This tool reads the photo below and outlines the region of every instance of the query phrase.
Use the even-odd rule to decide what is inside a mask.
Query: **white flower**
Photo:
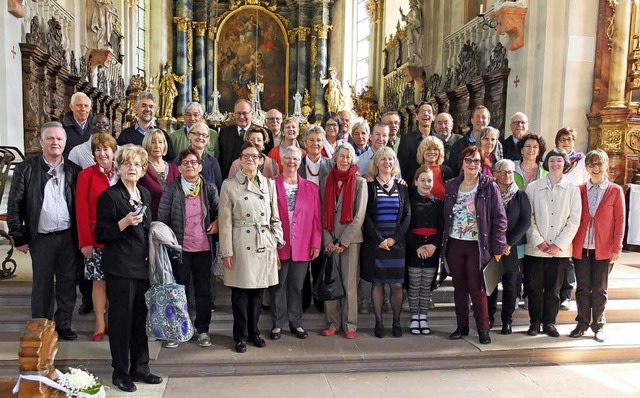
[[[58,383],[67,389],[69,394],[70,393],[74,394],[86,390],[88,390],[95,386],[100,384],[95,376],[81,369],[77,368],[70,367],[69,372],[62,375],[58,381]]]

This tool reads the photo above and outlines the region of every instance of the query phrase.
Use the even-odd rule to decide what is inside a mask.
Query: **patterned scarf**
[[[195,183],[191,183],[187,181],[184,177],[181,177],[181,185],[184,192],[187,197],[196,197],[200,194],[199,193],[202,183],[202,181],[200,177],[198,177],[198,179]]]
[[[482,174],[487,175],[485,176],[493,177],[491,170],[492,168],[492,164],[493,154],[488,154],[490,155],[486,156],[484,162],[482,166]]]
[[[501,193],[501,194],[505,208],[506,208],[507,205],[519,190],[514,180],[509,186],[505,191],[505,192]]]

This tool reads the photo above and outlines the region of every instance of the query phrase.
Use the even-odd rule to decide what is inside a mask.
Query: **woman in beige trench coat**
[[[219,209],[219,243],[224,266],[224,284],[232,288],[233,335],[236,352],[245,353],[247,340],[257,347],[265,347],[266,343],[260,335],[258,326],[263,290],[278,283],[277,249],[284,246],[283,234],[277,206],[277,196],[274,182],[264,177],[258,170],[260,159],[260,149],[250,142],[243,144],[240,155],[241,171],[224,181],[221,190]]]

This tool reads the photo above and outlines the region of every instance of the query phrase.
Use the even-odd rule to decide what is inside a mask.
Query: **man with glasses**
[[[234,114],[236,125],[226,126],[221,129],[219,137],[219,142],[220,152],[219,161],[223,177],[228,176],[232,164],[238,157],[242,146],[244,142],[244,138],[245,132],[252,126],[252,116],[253,114],[252,105],[247,99],[238,99],[234,105]],[[267,151],[267,145],[265,142],[265,151]]]
[[[62,124],[58,122],[49,122],[42,125],[40,142],[42,149],[42,154],[22,162],[15,167],[9,195],[7,225],[14,240],[16,249],[31,256],[33,275],[31,302],[31,317],[54,320],[59,337],[66,340],[75,340],[77,335],[71,328],[72,316],[76,298],[76,268],[79,255],[77,237],[75,230],[75,205],[76,181],[80,168],[72,162],[65,159],[63,155],[67,136]]]
[[[419,166],[416,157],[417,153],[417,149],[422,139],[430,135],[438,136],[431,131],[434,114],[432,105],[428,102],[421,102],[416,109],[416,120],[418,127],[416,131],[406,135],[401,141],[398,150],[398,159],[402,175],[412,180],[415,172]]]
[[[266,126],[270,132],[270,136],[273,147],[279,146],[283,139],[283,135],[281,129],[282,122],[283,120],[283,116],[281,112],[274,108],[267,111],[266,118]]]
[[[338,137],[338,140],[341,140],[343,142],[347,142],[351,144],[351,145],[355,145],[352,138],[350,134],[351,128],[351,112],[347,110],[342,110],[337,113],[340,118],[341,122],[340,129]]]
[[[117,138],[117,142],[119,146],[130,144],[141,146],[145,134],[152,129],[157,128],[154,123],[156,108],[156,103],[155,98],[151,92],[141,92],[138,97],[136,103],[136,109],[137,121],[134,125],[123,130]],[[166,162],[172,162],[175,158],[175,153],[173,147],[172,141],[167,133],[163,130],[167,147],[167,154],[162,157]]]
[[[481,130],[486,127],[489,126],[491,118],[488,108],[482,105],[477,105],[473,111],[471,117],[472,130],[465,135],[452,146],[448,164],[456,176],[460,172],[459,161],[459,155],[464,149],[470,146],[480,146],[480,140],[479,135]],[[499,158],[502,158],[502,144],[498,141],[496,145]]]
[[[170,134],[171,141],[172,141],[174,152],[179,153],[188,147],[190,143],[188,137],[188,133],[190,129],[195,123],[204,122],[204,112],[201,104],[197,102],[189,102],[183,107],[184,126]],[[217,131],[213,129],[209,129],[209,142],[205,149],[206,153],[213,157],[218,158],[219,154],[218,139],[218,135]]]
[[[453,125],[453,118],[449,113],[443,112],[436,116],[436,131],[438,135],[442,138],[444,146],[445,154],[444,162],[447,162],[450,155],[451,149],[455,143],[463,137],[462,135],[458,134],[452,133]]]
[[[521,154],[517,149],[517,144],[520,139],[529,132],[529,124],[527,116],[521,112],[517,112],[511,117],[510,127],[512,135],[504,139],[502,142],[504,158],[514,160],[512,161],[517,161],[521,159]]]

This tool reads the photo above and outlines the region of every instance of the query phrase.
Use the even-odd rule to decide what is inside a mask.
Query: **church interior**
[[[465,134],[472,129],[470,119],[475,106],[484,105],[491,113],[490,125],[500,130],[500,140],[512,135],[508,122],[517,111],[528,115],[529,129],[552,144],[557,131],[566,126],[577,130],[576,150],[603,149],[610,157],[609,179],[629,190],[640,178],[640,3],[636,0],[9,0],[0,0],[0,79],[0,152],[6,147],[19,160],[40,154],[40,127],[48,121],[60,121],[69,110],[72,94],[82,91],[92,99],[92,112],[109,118],[113,137],[136,123],[136,99],[141,92],[150,91],[158,99],[155,124],[170,133],[184,126],[183,107],[193,101],[202,104],[205,122],[215,131],[234,123],[234,103],[241,98],[252,102],[254,124],[263,125],[270,108],[299,121],[301,129],[320,122],[326,113],[346,110],[374,125],[386,111],[397,111],[401,118],[401,136],[417,130],[417,105],[428,101],[435,113],[448,112],[454,119],[453,133]],[[503,343],[504,351],[484,351],[474,345],[457,352],[445,343],[435,349],[440,362],[424,362],[435,353],[417,343],[392,341],[383,353],[370,347],[333,347],[323,341],[313,349],[295,346],[296,353],[305,352],[303,360],[283,349],[269,353],[273,366],[269,371],[257,356],[239,364],[235,355],[221,349],[220,366],[197,373],[209,376],[336,372],[459,368],[464,360],[472,367],[585,362],[637,361],[640,344],[627,339],[630,329],[622,328],[619,334],[623,342],[594,350],[592,345],[546,347],[540,344]],[[637,264],[617,269],[614,297],[626,302],[619,309],[612,305],[611,320],[640,328],[640,268]],[[182,378],[191,375],[195,366],[206,367],[211,360],[193,347],[163,355],[158,345],[155,355],[156,369]],[[79,357],[107,376],[110,359],[100,352],[91,360],[62,344],[60,366],[72,366]],[[0,337],[0,380],[14,377],[17,358],[2,356],[3,345],[15,347]],[[10,333],[17,336],[27,320],[12,313],[2,321],[11,322]],[[231,317],[219,314],[216,335],[229,334]],[[436,297],[439,309],[452,300],[451,291],[440,291]],[[28,295],[20,281],[8,294]],[[309,322],[309,329],[321,329],[320,315]],[[434,327],[452,324],[454,318],[443,316]],[[92,329],[90,321],[80,321],[79,331]],[[639,258],[628,253],[627,264],[640,263]],[[0,203],[5,213],[8,186]],[[307,366],[304,371],[291,370],[301,362]],[[573,319],[564,313],[565,329]],[[7,184],[8,172],[0,178],[0,184]],[[523,326],[527,321],[524,312],[518,319]]]

